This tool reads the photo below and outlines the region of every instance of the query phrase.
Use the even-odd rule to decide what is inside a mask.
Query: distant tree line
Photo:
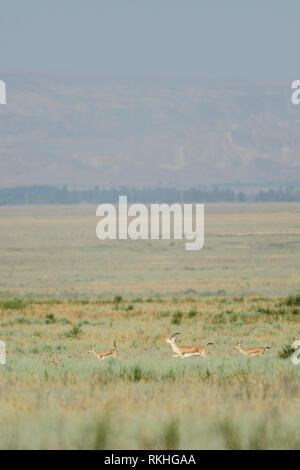
[[[54,204],[71,204],[90,203],[94,204],[107,203],[117,203],[120,195],[127,195],[129,203],[135,202],[148,203],[172,203],[179,202],[184,203],[233,202],[293,202],[300,201],[300,190],[289,187],[284,188],[263,190],[253,193],[246,193],[242,191],[236,191],[229,189],[220,189],[216,187],[209,189],[204,189],[192,188],[184,190],[173,188],[143,188],[121,187],[117,189],[102,189],[98,187],[91,189],[69,189],[66,187],[61,187],[42,185],[40,186],[29,186],[0,189],[0,205],[31,205]]]
[[[283,189],[278,189],[260,190],[255,196],[255,200],[258,202],[271,202],[275,201],[280,202],[293,202],[300,201],[300,190],[296,190],[293,188],[288,187]]]

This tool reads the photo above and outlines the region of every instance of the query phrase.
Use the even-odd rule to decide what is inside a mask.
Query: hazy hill
[[[9,73],[0,70],[0,78],[7,83],[7,106],[0,106],[0,186],[28,185],[32,184],[101,185],[184,185],[220,183],[239,181],[246,183],[286,182],[300,179],[300,106],[291,105],[290,82],[275,84],[261,83],[216,83],[198,80],[140,80],[81,77],[75,78],[18,73]]]

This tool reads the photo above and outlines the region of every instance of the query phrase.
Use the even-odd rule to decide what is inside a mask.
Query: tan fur
[[[235,350],[239,350],[243,355],[252,356],[263,356],[267,348],[268,349],[272,349],[269,347],[260,347],[245,349],[242,347],[240,343],[237,343],[234,348]]]
[[[114,348],[102,351],[102,352],[97,353],[95,349],[95,346],[91,346],[89,349],[88,353],[93,353],[99,360],[103,360],[108,358],[111,357],[116,357],[118,353],[118,351],[116,348],[116,343],[114,343]]]
[[[195,356],[199,356],[204,358],[207,357],[207,346],[179,346],[176,341],[175,335],[180,333],[175,333],[175,334],[165,340],[168,344],[170,344],[173,350],[176,354],[173,357],[179,358],[178,357],[182,358]],[[213,343],[208,343],[211,344]]]

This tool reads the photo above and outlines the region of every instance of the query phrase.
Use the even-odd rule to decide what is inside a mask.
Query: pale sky
[[[0,0],[0,70],[20,70],[50,72],[68,72],[123,77],[199,77],[219,79],[228,78],[271,80],[294,79],[299,77],[299,62],[298,57],[300,22],[300,0],[125,0]]]

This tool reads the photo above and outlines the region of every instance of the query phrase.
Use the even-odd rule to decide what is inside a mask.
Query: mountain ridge
[[[37,184],[66,185],[173,185],[217,184],[239,181],[244,184],[264,184],[273,181],[289,182],[300,179],[300,107],[291,104],[290,82],[274,83],[236,82],[217,83],[204,80],[159,80],[109,79],[101,77],[65,77],[18,72],[1,72],[0,77],[7,82],[7,105],[0,106],[0,187]]]

